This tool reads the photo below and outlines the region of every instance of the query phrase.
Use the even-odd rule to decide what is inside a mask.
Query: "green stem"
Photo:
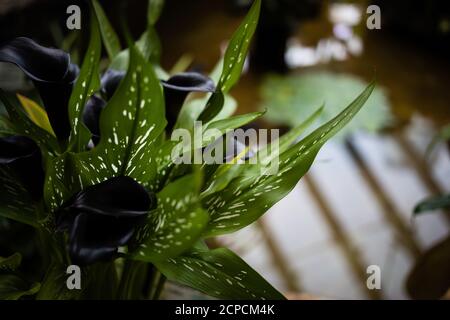
[[[155,269],[153,278],[153,282],[151,283],[151,287],[149,297],[149,299],[154,300],[160,299],[159,298],[164,286],[166,280],[166,277],[159,272],[159,271]]]
[[[119,284],[118,293],[118,299],[127,299],[128,295],[127,293],[128,289],[128,285],[131,277],[132,275],[132,262],[129,260],[125,260],[124,263],[123,270],[121,275],[121,279]]]

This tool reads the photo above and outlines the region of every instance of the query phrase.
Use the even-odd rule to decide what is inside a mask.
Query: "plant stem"
[[[159,298],[159,297],[164,287],[165,281],[166,281],[166,277],[160,273],[157,269],[155,269],[153,279],[150,290],[149,299],[154,300],[160,299]]]
[[[128,293],[127,295],[128,287],[128,283],[132,274],[132,265],[131,261],[125,259],[123,269],[121,276],[121,278],[118,290],[118,296],[117,294],[118,299],[127,299]]]

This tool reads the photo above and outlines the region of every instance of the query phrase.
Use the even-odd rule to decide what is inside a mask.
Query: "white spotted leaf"
[[[229,92],[232,87],[236,84],[240,77],[243,69],[244,63],[249,51],[250,46],[250,42],[255,32],[258,23],[261,7],[261,0],[255,0],[252,6],[244,20],[239,27],[234,33],[229,43],[224,55],[222,71],[219,82],[217,86],[217,90],[211,95],[205,108],[200,115],[198,119],[205,123],[210,121],[222,110],[224,103],[224,95]]]
[[[155,150],[155,143],[163,131],[166,123],[162,88],[156,76],[150,63],[146,62],[136,47],[131,47],[130,65],[125,77],[121,82],[116,92],[108,102],[100,117],[100,142],[93,150],[75,155],[75,164],[80,172],[83,183],[89,185],[98,183],[111,177],[123,175],[129,176],[145,186],[154,178],[156,170],[155,160],[152,155]]]
[[[203,141],[202,146],[205,146],[215,141],[214,137],[217,139],[212,131],[220,132],[222,135],[227,133],[228,131],[239,128],[243,126],[252,122],[263,115],[265,112],[254,112],[249,114],[239,115],[235,116],[224,119],[217,120],[209,123],[207,127],[203,136]]]
[[[209,220],[209,215],[201,206],[199,199],[199,177],[195,174],[189,174],[169,184],[161,191],[157,195],[157,208],[149,213],[149,217],[144,225],[137,233],[137,239],[140,244],[133,254],[134,259],[151,262],[164,260],[168,258],[175,257],[192,247],[199,239]]]
[[[221,89],[222,92],[227,93],[237,82],[241,74],[247,54],[249,50],[251,40],[255,32],[259,18],[261,6],[261,0],[255,0],[252,6],[244,20],[235,32],[232,37],[225,52],[222,73],[217,87]]]
[[[71,123],[72,129],[69,139],[69,143],[75,151],[82,151],[89,140],[90,134],[88,130],[82,122],[82,117],[84,108],[91,95],[100,88],[99,66],[101,50],[101,45],[99,29],[99,25],[94,15],[91,19],[90,41],[85,55],[79,75],[73,89],[69,102],[69,118]]]
[[[144,60],[138,49],[132,46],[131,51],[130,66],[124,78],[113,96],[108,102],[100,116],[100,143],[90,151],[79,153],[72,153],[68,152],[54,159],[48,169],[44,192],[47,205],[53,211],[65,202],[72,194],[88,186],[97,184],[110,178],[123,175],[130,176],[146,188],[156,176],[156,164],[154,155],[157,144],[166,124],[162,88],[150,64]]]
[[[111,25],[103,9],[97,0],[93,0],[92,4],[95,12],[96,17],[99,23],[100,30],[104,45],[111,61],[118,55],[121,50],[120,40]]]
[[[297,126],[293,128],[283,135],[278,139],[278,143],[279,153],[286,151],[291,145],[297,141],[301,135],[307,128],[311,126],[314,121],[319,117],[322,112],[324,107],[322,106],[311,115],[304,121]],[[270,151],[270,147],[268,145],[261,148],[258,152],[257,156],[263,156],[266,161],[271,154]]]
[[[221,299],[258,300],[281,300],[285,298],[263,278],[239,257],[231,251],[225,248],[221,248],[209,251],[203,250],[190,252],[176,258],[172,258],[165,262],[160,262],[156,263],[157,268],[169,279],[198,290],[208,295]]]
[[[279,166],[276,174],[267,174],[270,166],[265,167],[261,165],[243,164],[247,168],[223,190],[203,199],[204,205],[210,213],[211,219],[208,227],[205,236],[213,236],[233,232],[242,228],[255,221],[272,206],[288,194],[309,169],[321,147],[342,128],[346,125],[361,108],[369,97],[375,85],[371,84],[344,110],[340,114],[282,153],[271,161],[279,160]]]

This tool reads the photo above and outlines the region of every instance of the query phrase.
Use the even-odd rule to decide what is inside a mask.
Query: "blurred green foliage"
[[[285,76],[277,75],[270,75],[265,78],[260,91],[262,100],[261,109],[267,109],[265,116],[266,120],[275,124],[294,127],[303,121],[323,104],[325,104],[324,110],[318,118],[316,122],[328,121],[352,101],[354,97],[366,87],[367,83],[352,75],[321,71],[319,72],[310,72]],[[392,121],[389,103],[386,93],[377,86],[366,103],[366,107],[338,134],[341,138],[357,130],[375,132],[388,126]]]

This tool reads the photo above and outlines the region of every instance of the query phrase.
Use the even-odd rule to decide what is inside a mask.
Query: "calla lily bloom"
[[[99,184],[88,187],[74,195],[71,199],[64,204],[57,214],[57,230],[68,230],[69,234],[68,250],[73,263],[81,265],[88,265],[100,260],[107,260],[114,257],[119,246],[123,246],[131,239],[136,228],[147,216],[148,211],[156,207],[156,198],[153,193],[149,193],[138,183],[132,178],[125,176],[121,176],[109,179]]]
[[[191,92],[215,92],[215,86],[213,80],[201,74],[193,72],[186,72],[184,73],[180,73],[173,76],[166,81],[162,81],[164,92],[166,108],[167,130],[172,130],[175,124],[181,108],[187,96]]]
[[[96,146],[100,139],[100,134],[99,121],[101,112],[106,105],[106,101],[99,97],[94,94],[88,101],[84,109],[83,116],[83,122],[90,131],[92,135],[92,141]]]
[[[9,166],[20,180],[24,186],[29,192],[33,199],[38,199],[42,196],[44,181],[44,173],[42,165],[41,154],[39,147],[32,139],[24,136],[10,136],[0,138],[0,165],[4,165]]]
[[[70,62],[70,58],[69,54],[59,49],[49,48],[44,47],[38,44],[29,38],[19,37],[0,47],[0,62],[5,62],[17,65],[33,82],[40,95],[47,113],[53,129],[58,138],[65,139],[70,135],[70,125],[68,115],[68,104],[73,87],[79,72],[78,66]]]

